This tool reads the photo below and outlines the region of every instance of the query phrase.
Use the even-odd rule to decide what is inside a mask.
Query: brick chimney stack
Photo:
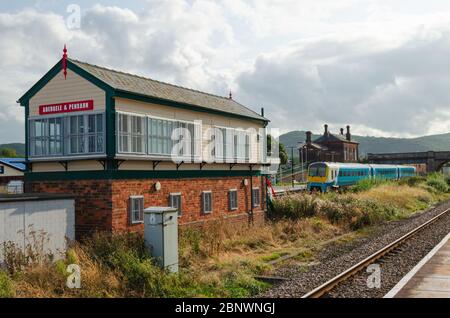
[[[328,126],[326,123],[324,126],[324,135],[328,135],[329,134],[328,130]]]
[[[344,128],[340,128],[340,134],[343,135],[344,135]]]
[[[348,125],[345,127],[347,128],[346,139],[349,141],[351,141],[351,139],[350,126]]]
[[[307,144],[311,144],[312,141],[311,140],[312,132],[311,131],[307,131],[306,134],[306,142]]]

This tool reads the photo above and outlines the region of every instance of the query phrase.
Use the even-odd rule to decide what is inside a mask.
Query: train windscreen
[[[325,177],[326,175],[326,165],[322,164],[314,164],[310,166],[309,171],[309,176],[314,177]]]

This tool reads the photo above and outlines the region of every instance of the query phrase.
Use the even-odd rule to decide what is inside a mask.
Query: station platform
[[[446,237],[405,276],[384,298],[450,298],[450,232]]]

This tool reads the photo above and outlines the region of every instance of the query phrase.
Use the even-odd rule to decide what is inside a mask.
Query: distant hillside
[[[16,150],[17,156],[21,157],[25,156],[25,144],[21,143],[9,143],[7,144],[0,144],[0,149],[4,148],[8,148]]]
[[[435,151],[446,151],[450,150],[450,133],[445,134],[435,135],[413,138],[394,138],[374,137],[353,135],[352,139],[360,143],[360,154],[363,156],[368,153],[382,153],[405,152],[413,152],[434,150]],[[288,133],[287,133],[280,136],[280,141],[287,146],[297,146],[297,142],[305,142],[305,131],[293,131]],[[321,135],[313,134],[313,140]]]

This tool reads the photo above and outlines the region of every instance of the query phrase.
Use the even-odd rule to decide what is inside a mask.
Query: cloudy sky
[[[0,7],[0,142],[22,142],[24,138],[23,110],[14,102],[61,57],[63,44],[67,43],[70,57],[225,96],[231,90],[235,99],[258,112],[262,106],[273,125],[283,131],[308,129],[319,132],[326,121],[334,131],[347,124],[352,124],[354,134],[407,137],[450,132],[450,1],[446,0],[222,0],[213,1],[199,0],[75,1],[47,0],[39,1],[1,1]],[[81,10],[81,27],[73,27],[68,4],[77,4]]]

